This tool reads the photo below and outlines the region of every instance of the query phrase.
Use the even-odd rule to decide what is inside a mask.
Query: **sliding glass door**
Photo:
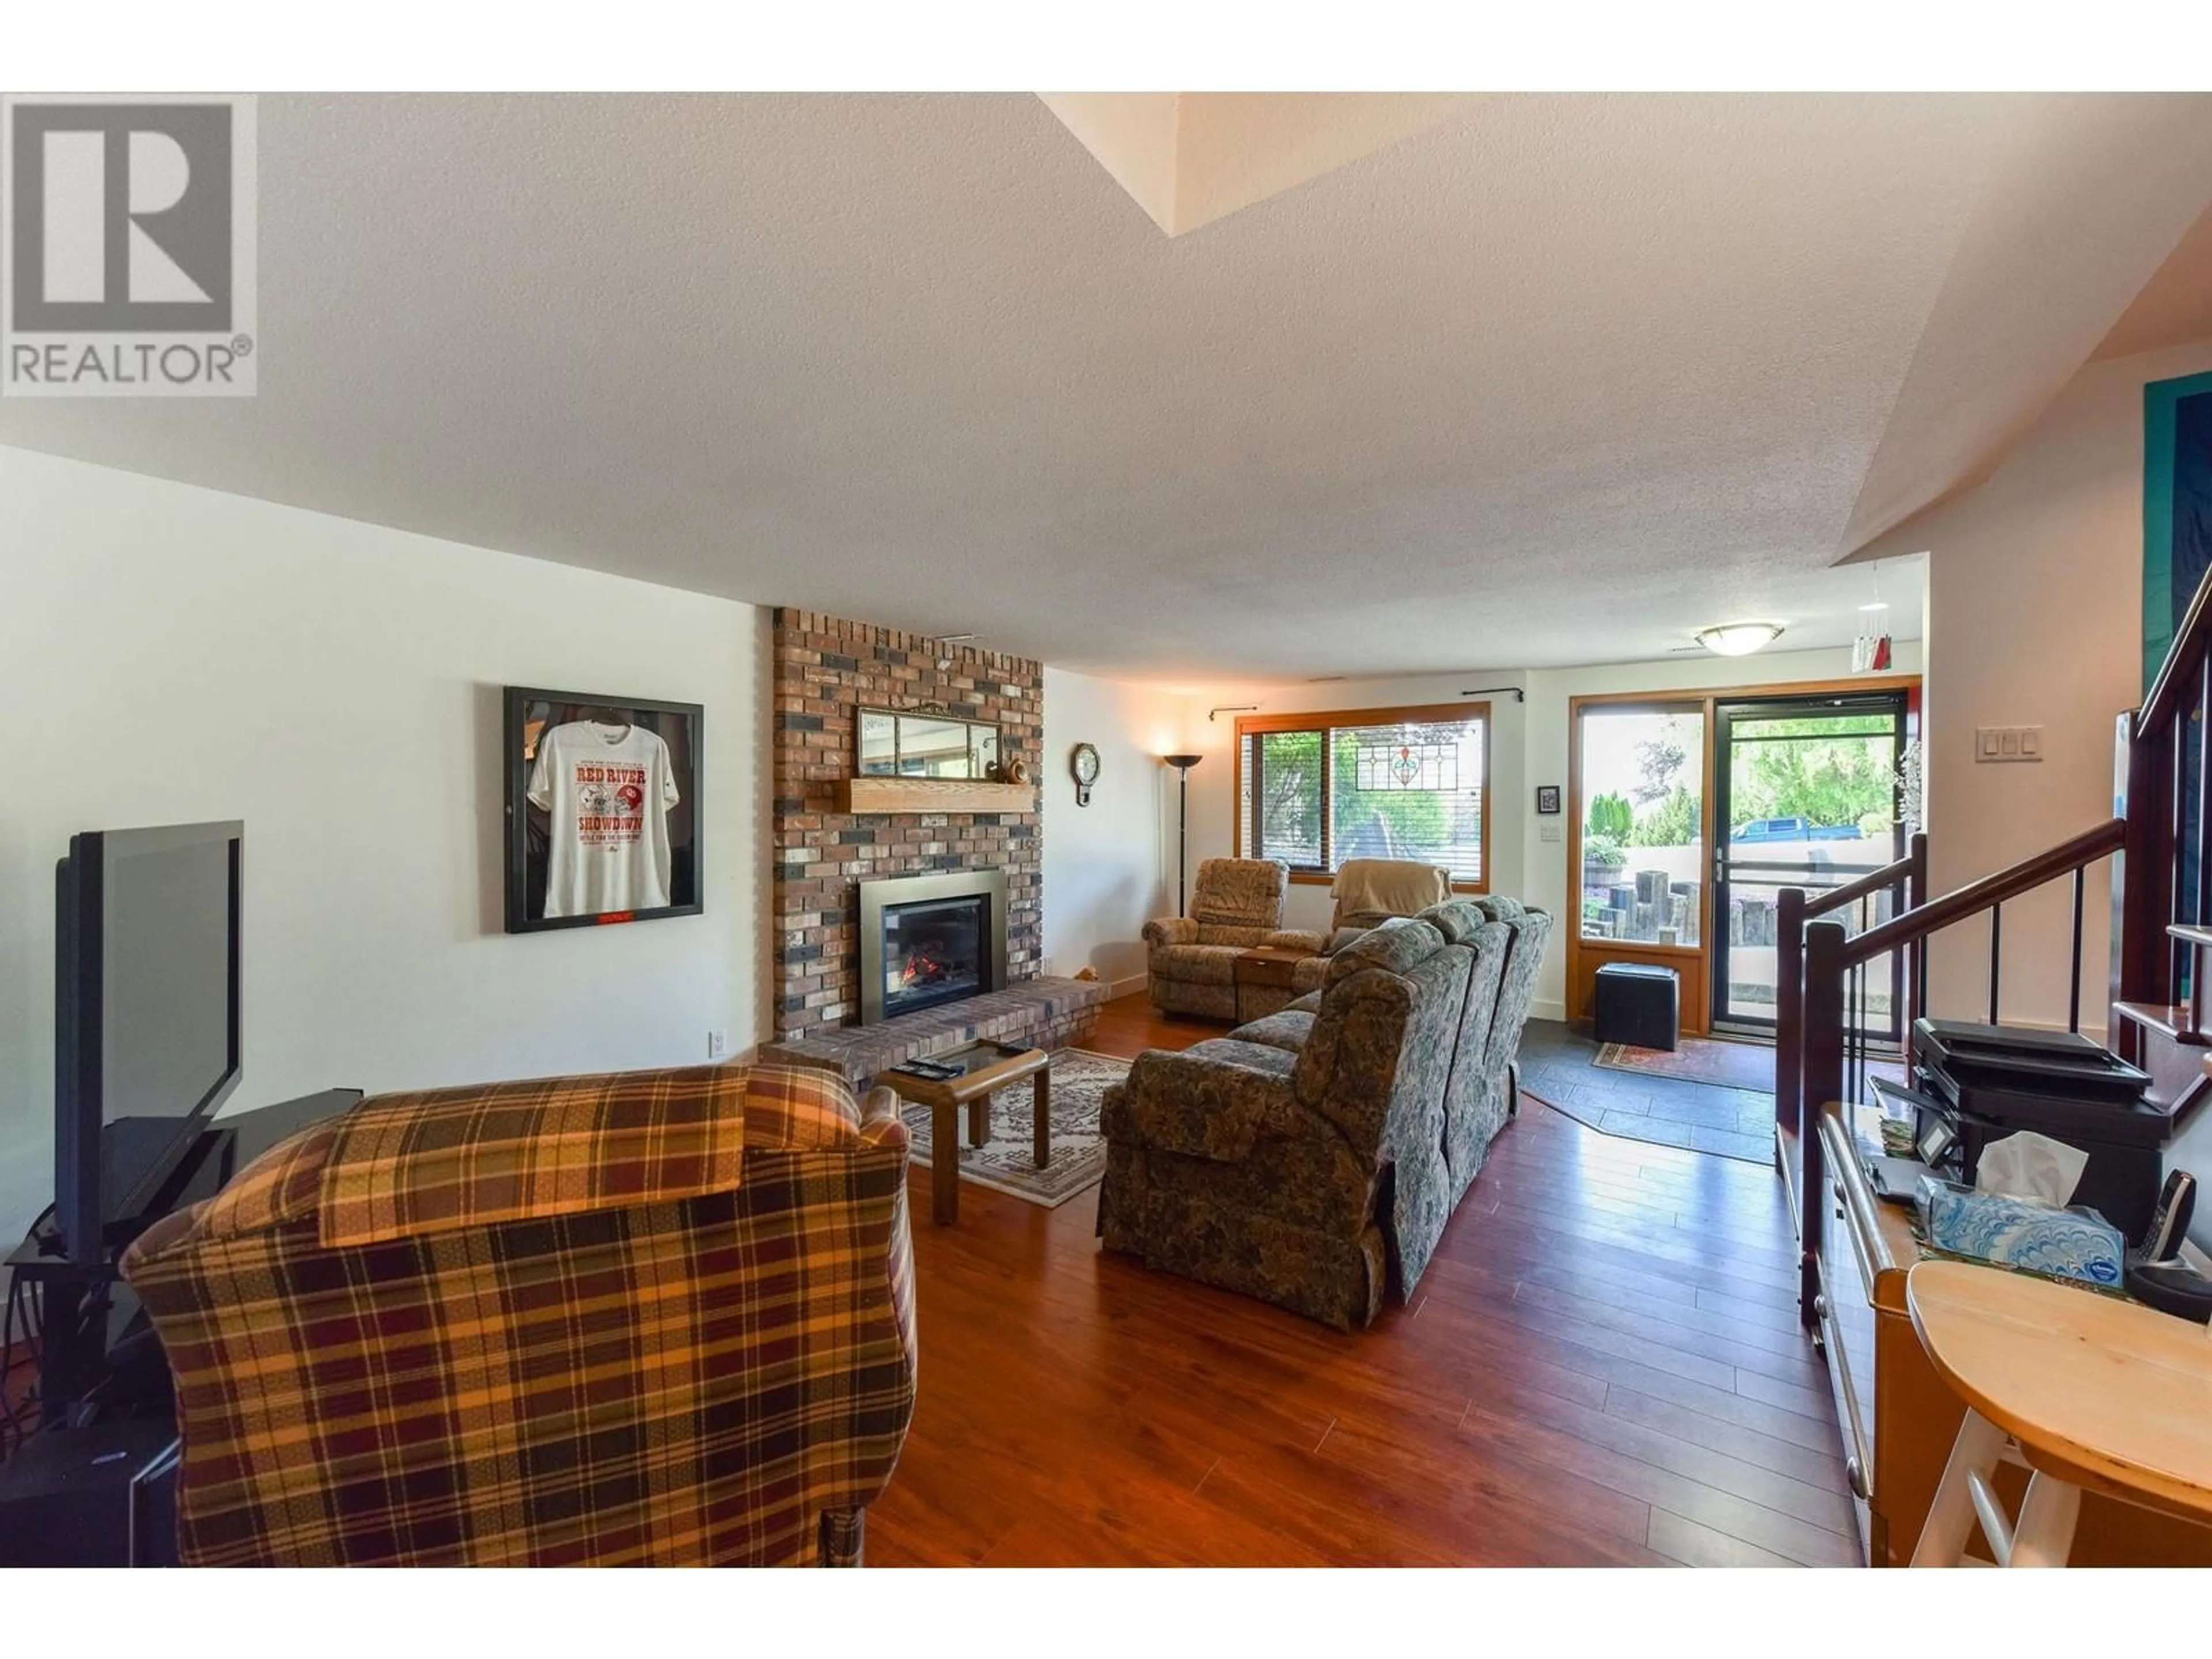
[[[1899,813],[1899,768],[1906,740],[1906,698],[1900,690],[1838,695],[1717,701],[1715,712],[1716,804],[1711,975],[1712,1022],[1716,1029],[1770,1035],[1774,1029],[1778,969],[1775,928],[1777,895],[1783,887],[1800,887],[1811,896],[1842,886],[1903,856],[1905,835]],[[1862,1022],[1869,1036],[1894,1041],[1900,1036],[1901,989],[1895,964],[1869,964]],[[1836,915],[1854,933],[1888,918],[1895,900],[1885,892]]]

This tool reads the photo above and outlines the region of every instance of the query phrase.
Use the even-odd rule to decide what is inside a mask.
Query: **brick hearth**
[[[1023,760],[1036,777],[1042,763],[1042,676],[1040,663],[812,612],[780,608],[774,612],[774,917],[777,944],[776,1033],[783,1040],[821,1037],[859,1019],[858,881],[866,878],[998,867],[1006,875],[1008,989],[1036,978],[1042,958],[1042,826],[1034,792],[1024,812],[853,816],[834,811],[834,786],[856,769],[856,708],[862,704],[902,709],[931,704],[1000,726],[1000,757]]]
[[[879,1073],[908,1060],[945,1053],[982,1038],[1050,1051],[1090,1040],[1109,994],[1103,982],[1042,977],[979,997],[889,1019],[871,1026],[836,1029],[813,1037],[768,1044],[763,1055],[838,1070],[856,1087]]]

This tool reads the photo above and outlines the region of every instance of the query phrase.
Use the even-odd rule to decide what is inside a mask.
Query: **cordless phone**
[[[2194,1176],[2185,1171],[2176,1170],[2168,1176],[2160,1194],[2145,1236],[2143,1261],[2153,1263],[2167,1261],[2178,1254],[2180,1241],[2185,1237],[2193,1211],[2196,1186]]]

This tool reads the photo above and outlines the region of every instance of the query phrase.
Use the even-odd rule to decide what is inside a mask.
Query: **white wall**
[[[1043,814],[1044,950],[1050,973],[1068,975],[1090,966],[1119,994],[1142,989],[1146,977],[1142,924],[1174,909],[1171,787],[1158,756],[1174,750],[1180,737],[1181,701],[1164,691],[1047,668],[1044,672]],[[1087,806],[1079,806],[1068,757],[1078,742],[1091,742],[1100,752],[1101,771]]]
[[[726,1027],[732,1054],[754,1044],[764,1014],[763,622],[753,607],[3,447],[0,451],[0,687],[23,750],[0,813],[0,1219],[16,1225],[52,1196],[52,872],[73,831],[235,817],[246,822],[245,1069],[234,1109],[331,1085],[389,1088],[705,1060],[708,1029]],[[501,686],[507,683],[696,702],[706,705],[704,915],[615,927],[510,937],[501,932]]]
[[[1225,855],[1234,849],[1233,755],[1234,714],[1207,721],[1209,704],[1260,702],[1265,714],[1456,702],[1466,689],[1504,685],[1522,687],[1527,701],[1516,703],[1509,693],[1492,692],[1492,890],[1546,909],[1558,916],[1532,1009],[1538,1018],[1565,1018],[1565,930],[1571,910],[1564,815],[1546,818],[1534,811],[1534,788],[1547,784],[1567,785],[1569,699],[1615,691],[1702,690],[1840,678],[1849,672],[1848,648],[1764,653],[1732,659],[1702,654],[1659,661],[1556,670],[1479,671],[1448,677],[1354,680],[1246,693],[1198,694],[1185,702],[1185,738],[1207,758],[1193,774],[1193,857]],[[1325,928],[1332,910],[1327,887],[1293,885],[1287,925]],[[1918,672],[1922,653],[1917,641],[1898,641],[1893,651],[1894,672]],[[1540,839],[1545,825],[1559,826],[1562,838],[1555,843]]]
[[[2142,701],[2142,388],[2145,383],[2212,369],[2212,342],[2087,365],[1984,484],[1892,532],[1872,552],[1929,551],[1928,806],[1932,887],[1940,893],[2059,842],[2112,815],[2115,717]],[[2071,904],[2065,883],[2004,908],[2002,1015],[2008,1021],[2065,1024]],[[1985,1018],[1988,949],[1985,927],[1972,923],[1938,938],[1930,956],[1931,1007],[1939,1013]],[[2108,977],[2109,866],[2096,866],[2088,883],[2084,944],[2083,1024],[2101,1030]],[[2043,726],[2045,760],[2034,765],[1976,763],[1972,733],[1988,725]]]

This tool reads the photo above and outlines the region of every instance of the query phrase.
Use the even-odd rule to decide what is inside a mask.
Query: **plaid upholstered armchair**
[[[1151,1001],[1158,1010],[1233,1020],[1237,1015],[1234,963],[1242,951],[1266,945],[1318,952],[1322,942],[1314,933],[1282,929],[1289,866],[1273,860],[1211,858],[1200,864],[1187,917],[1158,918],[1144,925]]]
[[[381,1097],[270,1149],[214,1200],[159,1222],[130,1248],[122,1270],[150,1312],[174,1372],[184,1451],[179,1495],[180,1554],[193,1564],[858,1564],[864,1509],[887,1485],[913,1412],[915,1348],[903,1126],[887,1091],[859,1103],[836,1073],[810,1069],[717,1066],[544,1080]]]

